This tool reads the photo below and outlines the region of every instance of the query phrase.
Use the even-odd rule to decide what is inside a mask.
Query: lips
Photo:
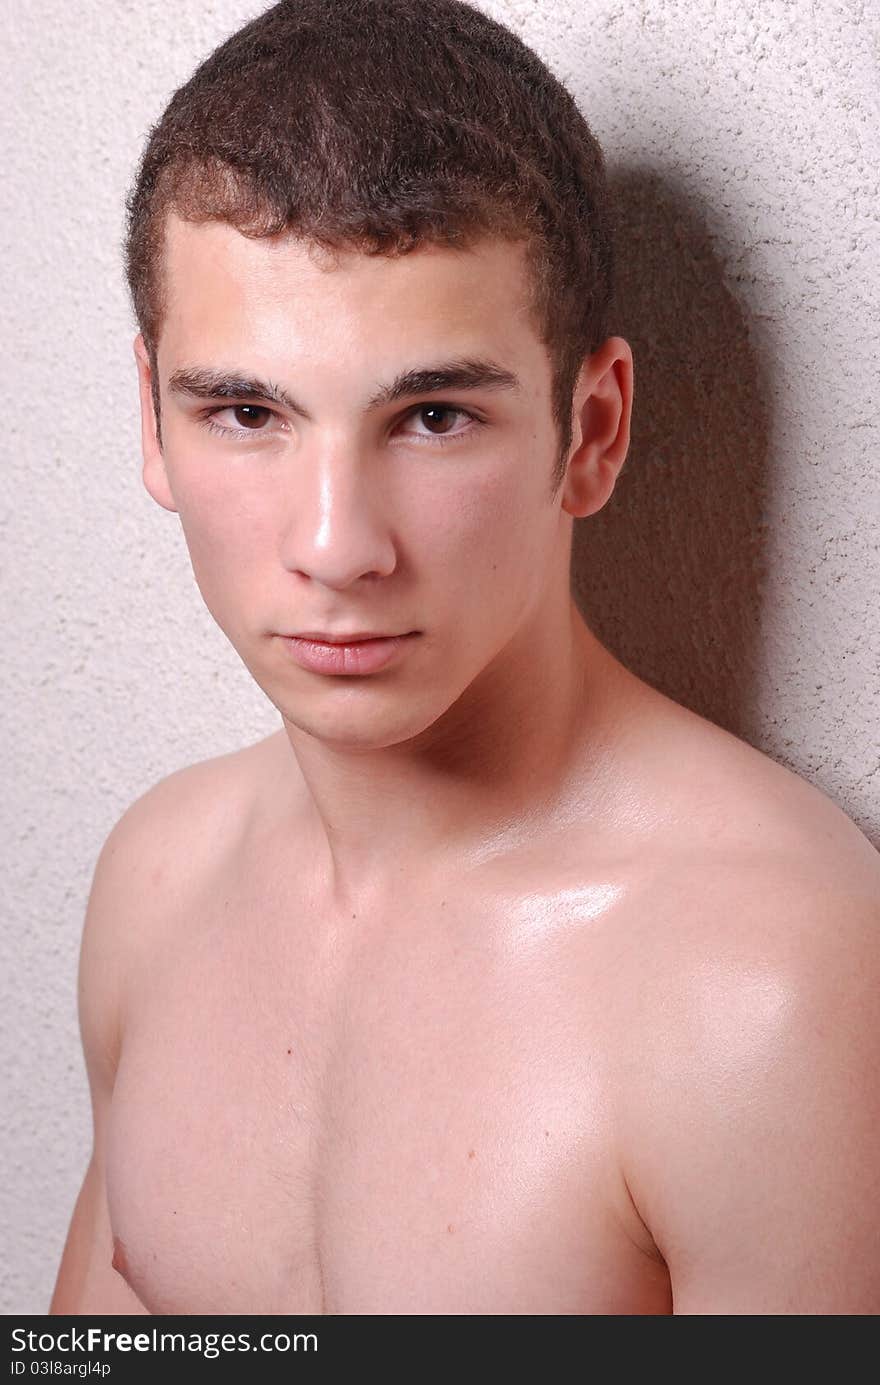
[[[399,636],[362,635],[355,639],[347,639],[337,636],[332,639],[311,637],[304,635],[282,637],[282,642],[296,663],[311,672],[335,675],[364,675],[376,672],[385,667],[418,637],[418,631]]]
[[[317,631],[297,632],[288,638],[298,638],[323,643],[338,645],[344,645],[357,643],[372,639],[386,639],[403,637],[385,632],[358,632],[343,634],[334,634]]]

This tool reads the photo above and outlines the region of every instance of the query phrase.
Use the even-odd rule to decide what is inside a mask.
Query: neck
[[[378,749],[344,749],[319,740],[285,718],[285,728],[308,791],[309,849],[319,877],[318,892],[340,907],[398,894],[405,881],[463,867],[509,849],[572,810],[587,811],[584,801],[591,778],[598,788],[616,702],[612,690],[627,673],[591,633],[571,600],[555,623],[520,632],[447,711],[418,736]]]

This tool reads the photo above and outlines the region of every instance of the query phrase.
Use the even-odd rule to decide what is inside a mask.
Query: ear
[[[562,508],[577,518],[597,513],[611,496],[629,447],[633,391],[633,364],[631,348],[622,337],[609,337],[583,364],[574,393],[572,422],[573,450],[570,454],[563,490]]]
[[[141,431],[143,462],[142,478],[146,489],[156,502],[169,511],[176,512],[177,508],[170,488],[159,438],[152,389],[153,383],[152,370],[147,349],[142,336],[138,334],[133,343],[133,347],[138,373],[141,420]]]

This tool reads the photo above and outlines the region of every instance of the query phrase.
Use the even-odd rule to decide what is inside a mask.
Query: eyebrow
[[[381,386],[368,401],[367,408],[372,410],[412,396],[446,390],[494,389],[520,392],[522,383],[514,373],[488,360],[461,359],[405,370],[390,382]],[[228,371],[196,366],[176,369],[169,378],[169,390],[174,394],[202,399],[258,399],[279,404],[307,419],[311,417],[306,409],[283,387],[272,381]]]

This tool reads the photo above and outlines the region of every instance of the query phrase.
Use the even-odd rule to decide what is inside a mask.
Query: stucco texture
[[[876,843],[880,838],[878,458],[880,310],[878,286],[878,6],[853,0],[530,0],[499,0],[483,6],[524,36],[571,89],[603,144],[621,208],[619,322],[636,350],[637,398],[633,449],[611,503],[597,518],[577,523],[573,574],[579,603],[599,634],[638,673],[799,772],[833,798]],[[3,124],[4,367],[2,532],[3,704],[6,781],[3,811],[2,1134],[0,1305],[5,1313],[44,1312],[91,1140],[88,1096],[76,1025],[75,977],[79,935],[94,862],[107,832],[130,801],[171,769],[258,739],[279,721],[201,605],[175,517],[155,507],[141,486],[132,325],[120,268],[124,197],[148,127],[200,57],[262,7],[251,0],[47,0],[6,8]]]

